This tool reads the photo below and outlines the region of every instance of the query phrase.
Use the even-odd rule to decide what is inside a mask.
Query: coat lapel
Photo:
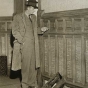
[[[31,17],[33,26],[34,33],[35,43],[35,50],[36,62],[36,68],[40,67],[40,63],[39,50],[39,44],[37,31],[37,23],[36,18],[33,14]]]

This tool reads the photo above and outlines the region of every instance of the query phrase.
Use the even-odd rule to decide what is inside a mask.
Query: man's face
[[[29,9],[28,10],[29,14],[33,14],[35,12],[35,8],[31,6],[27,8]]]

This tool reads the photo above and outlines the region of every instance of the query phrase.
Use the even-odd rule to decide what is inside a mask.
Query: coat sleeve
[[[23,43],[22,42],[23,37],[21,36],[20,31],[19,23],[17,15],[15,15],[13,19],[12,26],[12,33],[15,38],[15,41],[16,39],[19,43]]]

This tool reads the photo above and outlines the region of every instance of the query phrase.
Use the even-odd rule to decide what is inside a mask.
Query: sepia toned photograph
[[[0,0],[0,88],[88,88],[88,1],[86,0]]]

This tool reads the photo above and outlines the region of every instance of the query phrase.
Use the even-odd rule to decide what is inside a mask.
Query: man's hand
[[[42,34],[43,33],[49,30],[50,29],[46,27],[42,27],[41,30]]]

